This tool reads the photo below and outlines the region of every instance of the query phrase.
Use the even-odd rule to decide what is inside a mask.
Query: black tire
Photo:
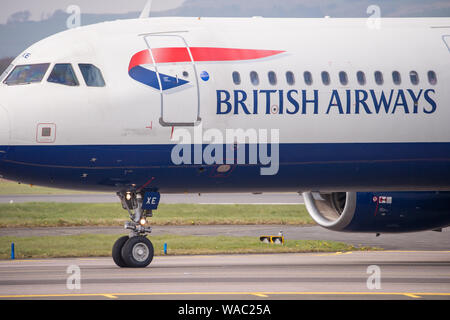
[[[125,243],[129,240],[129,236],[124,236],[120,238],[114,243],[112,250],[112,257],[117,266],[118,266],[122,268],[128,267],[122,256],[122,249]]]
[[[134,268],[145,268],[150,264],[153,259],[154,253],[154,249],[152,243],[146,237],[140,236],[130,238],[124,245],[122,249],[122,257],[127,267]]]

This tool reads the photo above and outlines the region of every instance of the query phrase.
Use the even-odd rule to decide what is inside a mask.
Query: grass
[[[206,225],[223,224],[246,225],[250,224],[307,225],[314,223],[307,212],[304,205],[211,205],[189,204],[161,204],[150,220],[152,225]],[[43,203],[25,203],[23,204],[0,204],[0,227],[57,227],[80,226],[119,226],[129,220],[127,211],[123,210],[120,204]]]
[[[25,184],[20,184],[16,182],[8,181],[9,180],[0,179],[0,195],[51,195],[55,194],[58,195],[81,194],[91,194],[94,192],[89,192],[72,190],[51,188],[36,186]]]
[[[230,237],[220,236],[216,237],[166,235],[162,236],[154,236],[150,238],[154,246],[155,255],[163,255],[163,245],[167,242],[169,255],[227,254],[262,253],[283,253],[318,252],[338,252],[362,250],[373,250],[377,248],[357,247],[339,242],[330,241],[298,240],[287,241],[284,245],[266,244],[253,237]],[[7,237],[0,237],[0,259],[10,259],[11,242],[15,242],[15,251],[16,259],[79,257],[110,257],[113,243],[118,239],[118,235],[84,234],[86,235],[66,236],[26,237],[21,238]]]
[[[304,205],[208,205],[186,204],[161,204],[151,220],[151,225],[199,225],[232,224],[236,225],[249,224],[308,225],[314,223],[307,212]],[[119,226],[128,220],[128,213],[118,204],[44,203],[25,203],[23,204],[0,204],[0,228],[11,227],[58,227],[81,226]],[[266,244],[253,237],[226,237],[165,235],[150,237],[155,249],[155,255],[162,255],[164,242],[168,244],[168,255],[221,254],[272,253],[329,252],[338,252],[362,250],[377,250],[377,248],[357,247],[340,242],[308,240],[296,240],[288,241],[283,245]],[[16,259],[79,257],[110,257],[112,246],[119,236],[99,234],[85,234],[72,236],[20,237],[0,237],[0,259],[10,259],[11,242],[15,243]],[[20,184],[0,179],[0,195],[79,194],[86,192],[38,187]]]

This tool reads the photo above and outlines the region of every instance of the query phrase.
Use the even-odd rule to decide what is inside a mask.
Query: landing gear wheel
[[[122,248],[121,255],[127,267],[134,268],[145,268],[150,264],[153,259],[154,253],[154,249],[152,243],[146,237],[142,236],[136,236],[128,239],[125,243]]]
[[[127,267],[126,263],[122,257],[122,249],[125,243],[129,240],[129,236],[124,236],[120,238],[114,243],[112,250],[112,257],[117,266],[123,268]]]

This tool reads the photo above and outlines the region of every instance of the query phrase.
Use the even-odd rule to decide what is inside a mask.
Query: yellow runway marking
[[[14,263],[27,262],[48,262],[52,260],[53,259],[43,260],[33,260],[19,259],[9,260],[11,259],[7,260],[1,260],[0,263],[12,263],[10,262]]]
[[[379,251],[371,251],[373,252],[390,253],[450,253],[450,251],[435,251],[417,250],[383,250]]]
[[[2,299],[8,298],[12,299],[27,298],[54,298],[71,297],[75,298],[92,297],[104,297],[112,299],[115,299],[121,296],[173,296],[178,295],[182,296],[207,295],[251,295],[265,298],[272,295],[336,295],[338,296],[342,295],[351,296],[367,295],[392,296],[404,296],[412,298],[420,298],[423,296],[441,296],[450,297],[450,293],[448,292],[443,293],[427,292],[422,293],[408,292],[149,292],[144,292],[140,293],[110,293],[74,294],[45,294],[23,295],[0,295]]]
[[[74,260],[83,261],[101,261],[105,259],[93,258],[77,258]]]
[[[372,251],[358,251],[358,253],[375,253],[373,254],[381,253],[379,254],[388,253],[428,253],[432,254],[445,253],[450,253],[450,251],[443,251],[445,250],[438,251],[416,250],[378,250]],[[16,263],[23,262],[51,262],[57,260],[54,258],[44,259],[46,260],[38,259],[21,259],[9,260],[11,259],[0,260],[0,264]],[[56,261],[62,261],[66,260],[69,261],[73,260],[80,261],[104,261],[108,259],[107,257],[80,258],[79,258],[75,257],[71,258],[60,259]],[[346,254],[350,254],[355,253],[350,251],[348,252],[333,252],[318,254],[312,254],[314,256],[329,256]],[[183,255],[178,256],[155,256],[155,259],[175,259],[183,257]],[[279,254],[296,255],[310,254],[312,253],[306,252],[301,253],[281,253]],[[210,256],[206,255],[193,255],[197,258],[210,258]],[[264,254],[255,254],[255,256],[264,256]],[[224,254],[224,256],[231,256],[233,255],[228,255]]]
[[[344,255],[352,254],[353,252],[351,251],[347,251],[349,252],[337,252],[331,253],[317,254],[314,256],[329,256]]]
[[[411,297],[414,298],[420,298],[422,297],[415,294],[412,294],[408,293],[407,295],[405,292],[405,296]]]

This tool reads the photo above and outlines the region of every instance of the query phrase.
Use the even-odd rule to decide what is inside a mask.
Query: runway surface
[[[233,255],[195,256],[166,256],[156,257],[150,267],[143,269],[119,269],[110,258],[33,260],[25,261],[0,261],[0,299],[171,299],[201,300],[216,299],[220,300],[263,299],[450,299],[450,251],[388,251],[384,252],[359,252],[316,254]],[[66,283],[75,284],[73,274],[67,272],[69,266],[79,266],[80,289],[70,288]],[[374,277],[379,275],[379,283]]]
[[[303,199],[298,193],[269,193],[259,194],[232,193],[228,194],[161,194],[161,203],[168,204],[221,204],[299,204],[303,203]],[[0,195],[0,203],[11,203],[38,202],[78,203],[120,203],[119,198],[113,193],[109,194],[84,194],[62,195]]]
[[[300,227],[302,226],[276,225],[216,225],[212,226],[154,226],[151,234],[156,236],[165,234],[207,236],[245,236],[258,238],[262,235],[277,235],[281,230],[287,241],[292,240],[324,240],[344,242],[359,247],[363,246],[376,247],[389,250],[450,250],[450,228],[446,228],[441,232],[428,231],[424,232],[397,234],[382,234],[378,238],[375,234],[353,233],[343,233],[328,230],[318,226]],[[52,228],[0,228],[0,236],[20,237],[43,236],[63,236],[98,233],[101,234],[117,234],[117,236],[128,233],[123,227],[74,227]]]
[[[372,234],[359,234],[334,232],[315,226],[306,227],[270,225],[256,225],[244,226],[220,225],[216,226],[154,226],[152,235],[172,234],[205,236],[212,235],[239,236],[259,236],[265,234],[277,234],[281,230],[288,241],[292,239],[309,239],[341,241],[358,246],[380,247],[389,251],[311,254],[224,255],[202,256],[156,256],[150,267],[143,269],[121,269],[115,266],[111,258],[61,259],[0,261],[0,299],[110,299],[225,300],[324,299],[450,299],[450,229],[446,228],[440,233],[431,231],[427,232],[403,234],[382,234],[379,238]],[[265,194],[261,195],[237,194],[207,195],[164,195],[164,203],[265,203],[294,204],[303,203],[301,196],[294,194]],[[58,228],[20,228],[0,229],[0,236],[24,236],[69,235],[90,233],[119,234],[127,233],[121,226],[104,228],[92,227]],[[0,196],[0,202],[7,203],[12,202],[119,202],[115,195],[76,195]],[[80,267],[81,289],[68,289],[67,282],[72,274],[67,273],[69,265]],[[369,266],[376,266],[380,272],[380,288],[369,288],[367,281],[371,275],[368,271]]]

